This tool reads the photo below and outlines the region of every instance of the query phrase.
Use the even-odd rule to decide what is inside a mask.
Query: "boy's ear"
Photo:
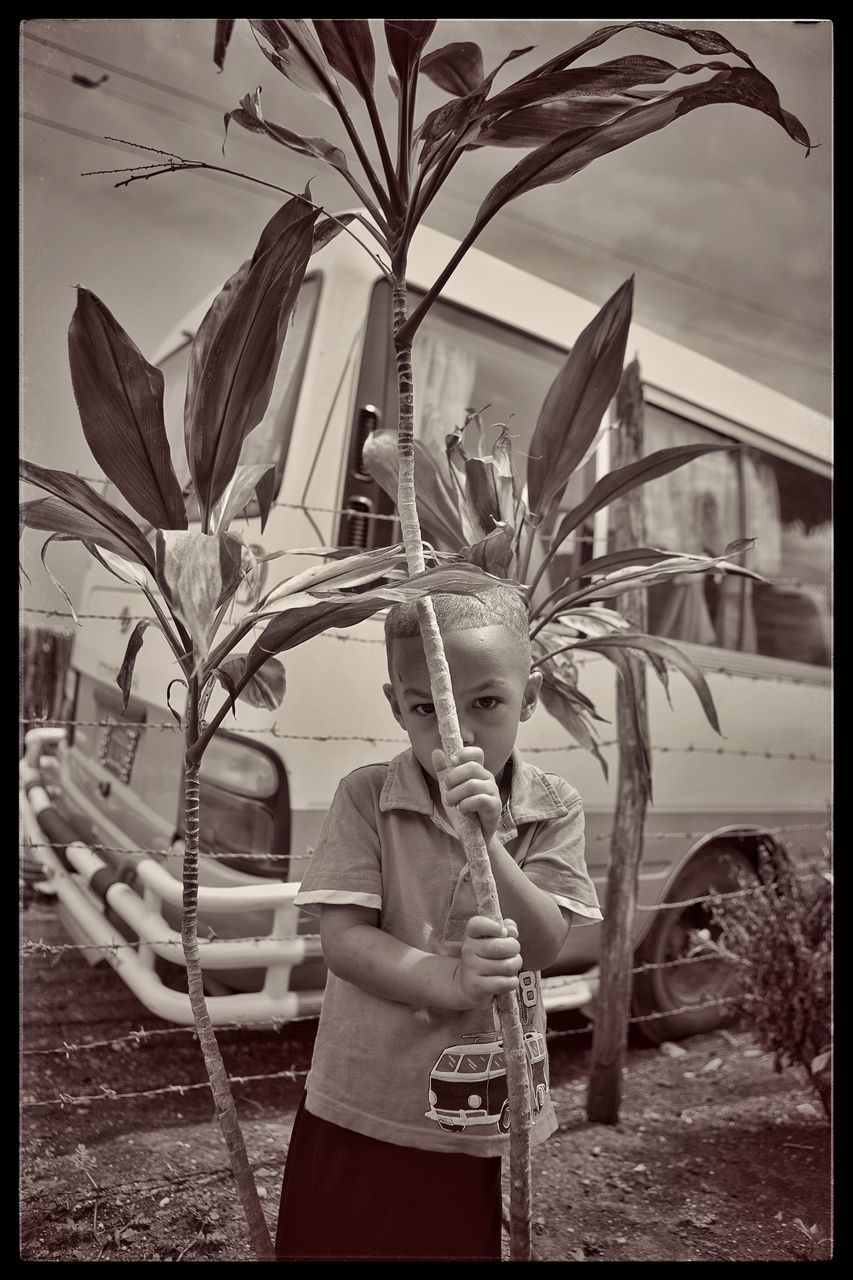
[[[405,727],[403,721],[398,701],[395,694],[393,687],[390,683],[383,684],[383,693],[388,701],[395,719],[401,727]]]
[[[520,721],[526,721],[531,717],[536,708],[543,679],[543,673],[537,670],[530,673],[526,685],[520,713]]]

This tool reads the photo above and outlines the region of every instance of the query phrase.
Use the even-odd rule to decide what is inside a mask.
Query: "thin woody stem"
[[[512,992],[496,1000],[503,1036],[508,1092],[512,1119],[510,1137],[511,1225],[511,1252],[513,1261],[531,1261],[530,1146],[531,1111],[526,1056],[517,995]],[[393,292],[393,310],[399,396],[398,450],[399,454],[398,511],[410,575],[424,570],[424,560],[414,481],[414,392],[411,341],[400,337],[406,321],[407,299],[404,263],[397,264]],[[432,599],[427,596],[416,604],[442,747],[448,759],[463,746],[447,661]],[[478,912],[492,920],[502,921],[499,899],[482,830],[476,816],[456,812],[453,819],[467,859]]]
[[[116,187],[127,186],[134,182],[174,172],[197,170],[206,170],[240,178],[299,200],[335,222],[362,247],[380,268],[386,277],[390,277],[389,268],[354,233],[344,222],[302,194],[243,172],[201,161],[187,160],[173,153],[164,153],[173,157],[169,163],[164,162],[162,166],[134,166],[127,169],[86,171],[80,176],[99,176],[122,172],[132,173],[131,177],[115,184]],[[142,148],[140,144],[133,144],[121,139],[111,139],[147,150],[157,150],[152,148]],[[387,227],[380,223],[386,232]]]
[[[189,999],[216,1109],[241,1203],[246,1216],[251,1244],[258,1260],[274,1260],[274,1250],[249,1161],[227,1074],[205,1000],[198,939],[199,780],[199,763],[186,760],[184,788],[185,820],[185,845],[183,859],[183,898],[181,935],[187,973]],[[199,681],[193,677],[188,685],[186,744],[188,752],[197,739],[199,724]]]

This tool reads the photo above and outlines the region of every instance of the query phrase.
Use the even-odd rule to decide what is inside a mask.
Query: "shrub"
[[[831,957],[832,879],[827,850],[806,875],[792,866],[786,857],[763,850],[759,859],[758,876],[753,892],[723,900],[713,906],[713,918],[720,930],[716,947],[734,962],[736,977],[733,1000],[758,1044],[766,1051],[773,1053],[775,1070],[790,1065],[802,1068],[817,1092],[828,1117],[831,1110]]]

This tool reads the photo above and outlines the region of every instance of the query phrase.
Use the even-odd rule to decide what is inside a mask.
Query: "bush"
[[[736,976],[733,1001],[760,1047],[774,1054],[776,1071],[789,1064],[803,1069],[816,1090],[828,1117],[831,1111],[831,958],[832,878],[827,851],[806,877],[794,868],[783,854],[761,851],[755,891],[714,904],[713,918],[720,931],[716,947],[734,963]]]

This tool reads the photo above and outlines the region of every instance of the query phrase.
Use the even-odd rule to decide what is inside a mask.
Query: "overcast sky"
[[[147,158],[104,135],[171,150],[301,189],[310,176],[315,198],[331,207],[351,205],[350,190],[303,158],[234,127],[222,158],[222,114],[260,83],[266,116],[298,133],[323,136],[349,150],[333,109],[284,80],[258,50],[245,19],[238,22],[222,75],[212,66],[213,19],[32,19],[21,24],[22,148],[21,260],[23,453],[43,464],[98,474],[82,438],[68,374],[67,337],[78,282],[99,295],[149,359],[165,334],[201,296],[220,284],[251,251],[274,206],[274,196],[242,180],[203,174],[169,175],[115,190],[116,176],[80,176],[85,170],[116,169]],[[478,246],[601,304],[632,271],[636,278],[634,316],[639,322],[826,413],[830,408],[831,25],[827,22],[696,20],[675,23],[717,30],[751,57],[819,146],[808,156],[771,118],[732,104],[701,108],[662,131],[596,162],[568,182],[529,193],[507,207],[488,227]],[[497,76],[498,89],[611,20],[441,20],[426,51],[459,39],[478,42],[488,71],[511,49],[536,45]],[[492,148],[468,154],[431,210],[427,223],[451,235],[463,234],[484,193],[523,153]],[[629,30],[583,58],[590,64],[630,53],[648,53],[684,66],[701,58],[683,43]],[[63,607],[32,554],[42,537],[28,534],[24,562],[33,579],[27,603]],[[383,119],[394,118],[381,20],[371,20],[377,49],[377,94]],[[55,558],[74,592],[79,586],[79,559],[62,547]],[[447,95],[425,82],[422,113],[447,100]]]

